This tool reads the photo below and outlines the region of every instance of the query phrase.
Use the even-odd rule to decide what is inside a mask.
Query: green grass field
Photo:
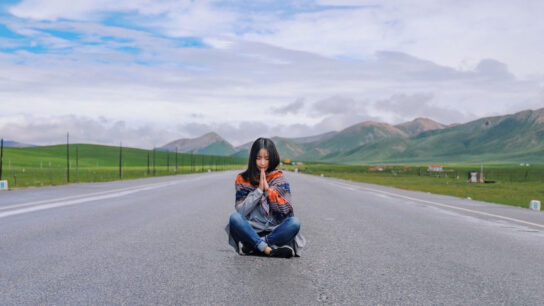
[[[467,172],[480,169],[480,164],[457,164],[443,165],[445,172],[439,173],[431,173],[427,171],[428,165],[353,165],[318,163],[305,163],[301,165],[283,165],[282,169],[293,170],[297,168],[304,173],[327,176],[400,188],[434,193],[523,207],[528,207],[530,200],[534,199],[544,201],[544,165],[521,166],[517,165],[484,165],[485,180],[495,182],[491,184],[467,184]],[[122,148],[122,168],[121,179],[127,179],[180,174],[246,168],[247,158],[187,154],[183,153],[177,154],[177,170],[176,168],[176,153],[129,148]],[[67,178],[66,145],[57,145],[29,148],[4,148],[2,171],[2,179],[7,180],[10,188],[66,184]],[[119,180],[119,147],[84,144],[71,144],[70,149],[70,183],[79,182],[97,182]]]
[[[205,155],[194,155],[182,153],[177,154],[177,170],[176,166],[176,154],[172,152],[146,150],[122,147],[122,158],[121,179],[128,179],[199,172],[239,169],[247,165],[247,159],[243,158]],[[2,167],[2,179],[7,180],[10,188],[64,184],[68,182],[67,165],[67,152],[66,145],[57,145],[29,148],[4,148],[4,153]],[[84,144],[71,144],[69,152],[70,170],[70,183],[77,182],[95,182],[119,180],[120,176],[119,170],[120,152],[120,147]]]
[[[427,171],[428,165],[363,166],[317,163],[305,163],[301,165],[295,165],[284,166],[285,169],[292,170],[298,168],[300,172],[316,175],[321,175],[362,182],[390,186],[403,189],[414,190],[460,197],[483,201],[523,207],[528,207],[530,200],[539,200],[544,203],[544,165],[530,165],[529,167],[516,165],[484,165],[484,180],[496,182],[487,184],[467,184],[468,176],[467,172],[473,170],[480,171],[480,165],[443,165],[445,172],[441,173],[431,173]]]

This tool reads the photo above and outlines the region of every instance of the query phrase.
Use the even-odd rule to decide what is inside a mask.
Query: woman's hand
[[[269,187],[269,186],[266,180],[266,173],[264,168],[261,168],[260,176],[260,180],[259,187],[263,192],[267,190]]]
[[[263,169],[263,174],[264,180],[263,178],[264,187],[264,191],[268,190],[269,188],[268,181],[267,183],[266,177],[266,173]]]
[[[262,168],[260,172],[260,176],[259,189],[261,189],[263,192],[265,189],[265,187],[264,183],[265,181],[266,183],[266,180],[263,173],[264,173],[264,171]],[[262,181],[264,180],[264,182]]]

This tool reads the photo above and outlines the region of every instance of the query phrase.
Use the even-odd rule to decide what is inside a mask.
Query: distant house
[[[477,171],[469,171],[468,174],[468,183],[483,183],[483,179],[481,175],[481,172]]]
[[[442,166],[440,165],[430,165],[428,169],[429,172],[442,172],[444,171]]]

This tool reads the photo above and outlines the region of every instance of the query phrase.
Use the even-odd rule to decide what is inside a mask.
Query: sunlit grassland
[[[523,207],[528,207],[531,200],[544,200],[544,165],[532,165],[528,166],[512,165],[483,165],[485,181],[494,181],[494,183],[481,184],[477,183],[468,183],[468,176],[467,172],[473,170],[480,171],[481,164],[468,165],[468,164],[443,165],[445,172],[439,173],[427,172],[428,165],[407,165],[381,166],[375,165],[367,166],[313,163],[305,163],[301,165],[284,165],[284,169],[291,170],[298,168],[300,172],[316,175],[321,175],[355,181],[390,186],[403,189],[427,192],[477,200]]]
[[[49,146],[26,148],[4,148],[4,152],[2,168],[2,179],[7,180],[10,188],[64,184],[68,182],[68,175],[67,168],[69,167],[70,183],[79,182],[97,182],[148,177],[234,169],[239,169],[247,163],[247,159],[243,158],[192,154],[147,150],[131,148],[84,144],[70,144],[68,155],[66,145]]]

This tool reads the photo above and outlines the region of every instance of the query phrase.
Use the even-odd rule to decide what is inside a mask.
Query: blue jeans
[[[244,244],[258,249],[262,252],[268,245],[277,245],[277,246],[289,244],[299,232],[301,224],[298,218],[292,217],[285,218],[280,225],[267,235],[263,237],[260,237],[245,218],[238,212],[235,212],[231,214],[229,221],[230,231],[232,236],[236,242],[240,241]]]

